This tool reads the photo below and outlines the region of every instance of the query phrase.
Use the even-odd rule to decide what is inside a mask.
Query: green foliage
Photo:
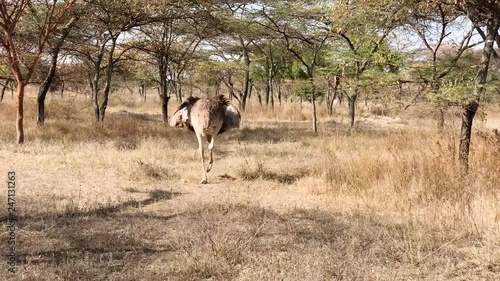
[[[305,80],[309,78],[310,78],[306,71],[305,72],[304,68],[303,64],[302,64],[296,60],[292,61],[291,74],[292,79],[297,80]]]
[[[436,61],[427,61],[414,63],[409,70],[408,74],[415,79],[425,79],[430,84],[435,83],[439,85],[437,92],[430,86],[426,93],[428,100],[432,102],[439,103],[455,104],[459,105],[470,102],[475,99],[475,88],[477,71],[477,67],[479,60],[478,56],[471,49],[463,54],[458,60],[453,61],[454,55],[452,51],[442,53],[437,57]],[[442,73],[447,73],[441,77]],[[488,85],[487,89],[491,88]]]
[[[6,64],[0,63],[0,75],[2,76],[6,76],[10,74],[10,67]]]
[[[195,64],[193,69],[194,82],[198,84],[213,86],[215,85],[219,85],[224,78],[231,77],[237,77],[233,80],[240,80],[237,78],[241,78],[243,74],[243,70],[241,64],[236,62],[226,61],[208,60],[204,60],[206,61],[201,61]]]
[[[294,83],[291,89],[291,96],[300,97],[304,98],[308,100],[312,97],[313,93],[313,88],[312,84],[308,81],[302,80],[297,80],[299,81],[294,81]],[[317,93],[314,94],[317,95]]]
[[[395,83],[404,64],[404,56],[390,47],[387,39],[390,33],[407,17],[410,10],[407,1],[354,0],[356,1],[340,1],[331,6],[332,20],[329,27],[337,36],[338,40],[336,45],[328,52],[327,60],[331,68],[322,70],[323,74],[341,76],[344,89],[352,89],[354,94],[358,94],[360,88],[368,89],[364,93],[376,92],[381,88]]]

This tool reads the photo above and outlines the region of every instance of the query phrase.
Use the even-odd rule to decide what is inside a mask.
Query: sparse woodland
[[[56,1],[16,0],[0,2],[0,181],[5,183],[8,171],[17,172],[17,273],[9,273],[7,263],[0,263],[0,280],[167,280],[500,280],[500,57],[500,2],[455,0],[247,1],[206,0],[62,0]],[[214,155],[216,160],[207,186],[198,185],[199,167],[196,138],[191,132],[168,127],[168,120],[179,104],[189,96],[211,96],[225,94],[242,112],[241,128],[218,137]],[[7,221],[7,204],[0,206],[0,220]],[[0,252],[7,252],[9,244],[1,242]],[[1,192],[0,202],[7,202],[7,192]],[[0,240],[5,241],[10,233],[1,231]]]

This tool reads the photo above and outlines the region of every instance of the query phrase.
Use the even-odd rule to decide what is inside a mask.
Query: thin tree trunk
[[[445,104],[441,101],[440,100],[437,104],[436,109],[436,116],[437,126],[438,130],[442,131],[444,129],[445,121],[445,115],[446,109]],[[431,84],[431,90],[434,95],[438,95],[439,92],[441,87],[441,83],[442,82],[437,79],[435,79]]]
[[[5,91],[8,87],[9,83],[11,82],[11,78],[7,78],[5,83],[2,87],[2,89],[0,93],[0,101],[2,101],[4,97],[5,93]]]
[[[279,104],[280,108],[282,104],[282,97],[281,86],[281,82],[278,82],[278,96]]]
[[[103,100],[100,107],[99,113],[100,113],[99,117],[99,121],[103,122],[105,118],[105,115],[109,100],[109,96],[111,88],[112,78],[115,64],[113,55],[116,47],[116,42],[119,35],[119,33],[112,36],[111,40],[111,44],[108,56],[108,60],[106,70],[106,82],[103,94]]]
[[[100,120],[99,93],[100,90],[99,85],[99,81],[102,61],[104,56],[104,52],[106,47],[107,39],[104,43],[103,41],[96,61],[94,67],[94,75],[93,79],[91,83],[92,93],[92,98],[94,102],[94,112],[96,120],[98,123]]]
[[[333,114],[333,104],[335,99],[338,95],[337,91],[339,86],[340,80],[338,76],[334,76],[334,79],[333,84],[332,86],[329,80],[328,82],[329,86],[328,87],[330,93],[330,89],[332,90],[330,94],[329,92],[327,103],[327,107],[329,116],[332,116]]]
[[[317,116],[316,103],[316,99],[313,93],[312,100],[312,111],[313,127],[313,132],[316,133],[317,133]]]
[[[60,48],[58,49],[54,49],[51,60],[51,65],[48,73],[46,78],[42,84],[39,90],[37,97],[37,125],[42,126],[45,120],[45,102],[46,96],[54,78],[56,72],[57,62],[58,53]]]
[[[241,101],[240,105],[240,109],[245,112],[247,99],[250,89],[250,63],[251,63],[247,47],[244,42],[242,37],[240,35],[239,39],[243,50],[243,56],[245,64],[245,75],[243,85],[244,83],[243,91],[241,92],[240,101]]]
[[[355,117],[356,101],[358,97],[359,91],[356,87],[354,95],[350,96],[348,96],[349,108],[349,114],[350,126],[353,127],[354,127],[355,121]]]
[[[274,112],[274,96],[273,83],[271,78],[270,81],[270,98],[271,108]]]
[[[24,130],[23,126],[24,110],[24,98],[25,86],[26,86],[24,82],[19,82],[18,80],[17,87],[17,112],[16,127],[17,139],[17,143],[20,144],[24,143]]]
[[[94,114],[97,122],[101,121],[100,120],[100,110],[99,103],[97,97],[94,100]]]
[[[141,97],[142,95],[144,99],[144,102],[146,102],[146,87],[144,82],[142,80],[141,82],[139,92]]]
[[[494,43],[499,27],[499,19],[493,14],[489,20],[488,18],[487,27],[487,34],[481,57],[481,61],[476,80],[475,95],[475,99],[466,104],[462,108],[462,118],[461,135],[459,149],[459,158],[462,175],[466,175],[469,170],[469,157],[473,120],[476,112],[479,106],[480,99],[484,92],[489,68],[490,59],[494,49]]]
[[[164,124],[168,124],[168,104],[170,97],[165,95],[160,95],[160,97],[162,105],[162,116],[163,122]]]
[[[61,98],[63,98],[65,89],[65,82],[62,76],[61,77],[61,83],[60,94]]]
[[[465,175],[468,173],[469,167],[469,162],[468,164],[470,146],[472,131],[473,120],[479,106],[478,102],[473,102],[466,105],[462,108],[462,122],[460,139],[460,143],[459,156],[462,174]]]
[[[271,105],[271,109],[274,110],[274,106],[273,87],[273,80],[271,74],[272,74],[271,70],[269,70],[268,79],[268,83],[266,91],[267,91],[266,96],[266,100],[267,98],[268,99]],[[266,101],[266,106],[267,104],[267,100]]]
[[[107,70],[106,81],[105,88],[103,94],[103,98],[99,111],[99,121],[103,122],[105,118],[105,115],[109,100],[110,87],[112,78],[113,66],[114,65],[108,65]],[[112,56],[112,54],[109,55]]]
[[[251,97],[254,90],[254,86],[252,82],[250,82],[250,86],[249,88],[248,95],[247,99],[249,100]]]
[[[181,83],[176,83],[176,92],[178,97],[179,103],[182,103],[183,102],[182,95],[182,87]]]
[[[317,133],[317,112],[316,105],[315,86],[314,81],[311,77],[310,81],[311,85],[311,93],[312,111],[312,118],[313,124],[312,129],[313,127],[313,133]]]
[[[45,102],[46,96],[55,76],[57,65],[58,56],[63,44],[69,33],[76,19],[74,16],[67,25],[64,26],[61,36],[52,50],[51,64],[50,65],[49,71],[44,81],[40,87],[37,98],[37,106],[38,110],[37,115],[37,125],[43,125],[45,120]]]
[[[268,81],[266,81],[265,90],[265,96],[264,94],[265,100],[265,105],[267,106],[269,105],[270,97],[270,90],[271,92],[270,85],[270,78],[265,79]]]
[[[159,95],[161,102],[162,116],[162,120],[164,124],[168,124],[168,103],[171,97],[169,95],[169,85],[168,85],[166,69],[165,70],[165,71],[160,73],[160,77],[162,77],[162,78],[160,82],[160,86],[158,89]]]
[[[261,108],[263,104],[262,103],[262,97],[260,91],[256,89],[256,92],[258,100],[260,106]]]

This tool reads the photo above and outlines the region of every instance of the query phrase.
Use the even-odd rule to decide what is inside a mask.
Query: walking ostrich
[[[222,95],[206,98],[190,97],[180,105],[171,118],[170,125],[179,128],[185,126],[196,133],[199,146],[199,151],[201,156],[202,170],[202,177],[201,184],[207,184],[207,173],[211,170],[213,162],[212,150],[214,146],[215,136],[233,128],[238,128],[240,123],[241,117],[237,108],[229,103],[229,101]],[[201,140],[204,136],[208,143],[208,149],[210,153],[209,158],[209,163],[205,170],[204,155],[204,147]]]

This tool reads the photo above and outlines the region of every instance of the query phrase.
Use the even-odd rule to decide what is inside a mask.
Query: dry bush
[[[500,232],[489,227],[500,216],[496,207],[499,203],[497,197],[500,192],[500,187],[497,180],[500,176],[498,159],[493,151],[480,142],[476,142],[471,157],[473,172],[465,178],[461,176],[456,155],[457,142],[451,137],[446,137],[446,133],[434,134],[413,131],[411,139],[404,136],[376,137],[369,140],[355,132],[349,138],[352,143],[345,146],[356,153],[345,155],[345,149],[335,150],[327,149],[325,160],[326,165],[318,165],[315,173],[325,181],[327,193],[362,204],[366,209],[384,216],[388,215],[398,220],[406,220],[411,224],[415,223],[432,228],[446,230],[450,236],[470,235],[487,240],[498,236]],[[355,148],[356,139],[360,139],[368,149],[361,152],[359,148]],[[389,137],[390,147],[385,143]]]

